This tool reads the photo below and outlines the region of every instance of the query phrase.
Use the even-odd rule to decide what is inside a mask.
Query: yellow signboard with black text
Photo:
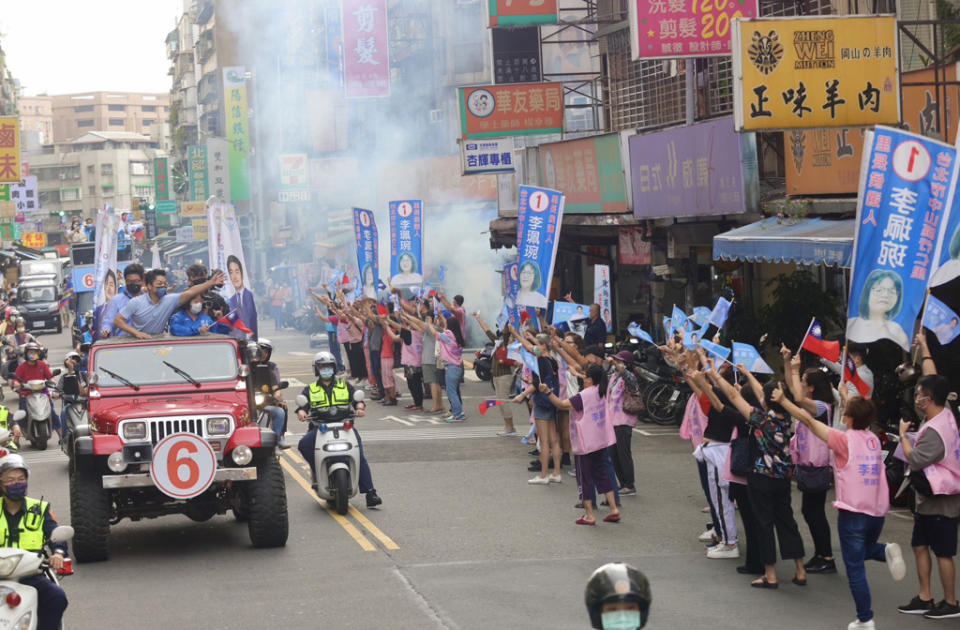
[[[826,17],[764,18],[736,20],[732,31],[735,86],[734,93],[735,126],[738,131],[871,126],[879,124],[896,125],[900,123],[900,102],[897,26],[895,16],[833,16]]]

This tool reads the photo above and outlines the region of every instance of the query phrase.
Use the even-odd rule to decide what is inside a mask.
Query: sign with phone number
[[[634,60],[666,58],[719,56],[730,55],[732,51],[730,34],[732,20],[736,18],[750,18],[758,16],[758,0],[631,0],[629,5],[632,53]]]

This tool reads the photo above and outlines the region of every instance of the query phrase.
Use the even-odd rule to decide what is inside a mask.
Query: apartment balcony
[[[215,51],[213,29],[201,32],[197,45],[197,58],[200,63],[205,62]]]
[[[205,105],[217,101],[219,97],[217,81],[215,73],[211,72],[204,76],[201,80],[198,86],[198,102]]]

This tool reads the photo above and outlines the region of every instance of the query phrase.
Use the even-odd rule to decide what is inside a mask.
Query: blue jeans
[[[841,551],[847,574],[849,586],[857,608],[857,616],[860,621],[869,621],[875,616],[871,608],[871,597],[865,571],[865,560],[870,559],[885,562],[885,545],[877,542],[884,524],[884,518],[848,511],[840,509],[838,513],[837,529],[841,547]]]
[[[371,471],[363,452],[362,443],[358,431],[354,427],[354,434],[357,440],[359,451],[359,470],[358,487],[360,493],[366,494],[374,490]],[[312,472],[312,478],[316,482],[315,459],[315,450],[317,433],[317,429],[311,428],[301,439],[298,444],[298,449],[303,458],[307,461]]]
[[[277,436],[279,437],[284,433],[286,426],[286,414],[283,408],[276,406],[266,406],[262,409],[266,411],[270,419],[270,424]]]
[[[465,417],[460,392],[460,380],[464,371],[462,363],[459,365],[453,365],[447,364],[445,370],[445,389],[451,408],[451,415],[456,418]]]
[[[611,480],[616,503],[620,503],[620,497],[619,490],[615,482],[616,478],[612,460],[610,457],[608,449],[603,449],[603,464],[607,477]],[[592,483],[582,489],[582,500],[588,500],[597,506],[596,497],[596,488]],[[578,474],[581,472],[578,469]]]
[[[343,371],[344,367],[342,361],[340,345],[338,341],[338,337],[336,331],[328,331],[327,334],[330,351],[333,355],[336,361],[336,368],[338,372]]]

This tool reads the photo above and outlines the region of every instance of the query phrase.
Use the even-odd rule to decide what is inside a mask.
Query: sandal
[[[754,581],[750,583],[752,587],[766,589],[778,589],[778,582],[771,582],[764,576],[758,581]]]
[[[575,521],[576,524],[581,525],[595,526],[596,524],[595,520],[589,520],[583,517],[581,517]]]
[[[806,586],[807,584],[807,579],[801,579],[796,576],[795,575],[791,581],[796,585],[801,586]]]
[[[614,514],[609,514],[602,520],[605,522],[610,522],[615,523],[620,522],[621,518],[620,513]]]

